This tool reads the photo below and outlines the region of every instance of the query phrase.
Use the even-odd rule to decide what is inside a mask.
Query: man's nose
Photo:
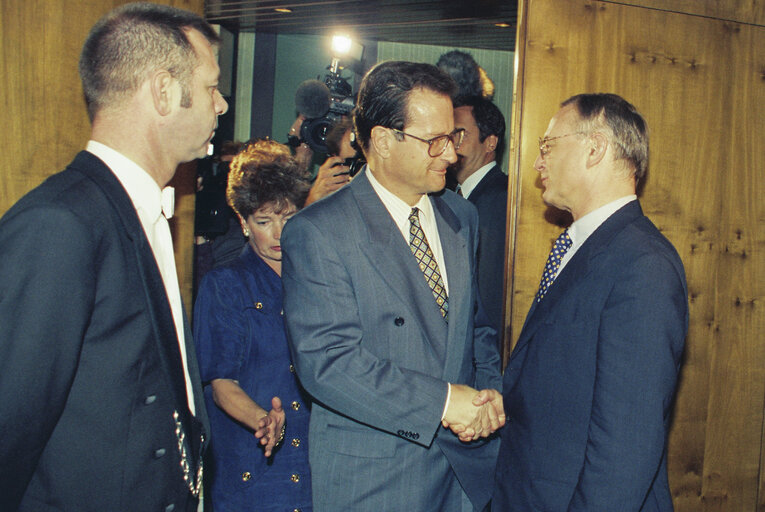
[[[228,104],[220,92],[216,92],[216,112],[218,116],[222,115],[226,113],[228,109]]]
[[[440,156],[450,164],[455,163],[458,159],[454,143],[451,139],[449,139],[443,154]]]
[[[541,155],[538,155],[534,163],[534,169],[541,173],[543,165],[543,160]]]

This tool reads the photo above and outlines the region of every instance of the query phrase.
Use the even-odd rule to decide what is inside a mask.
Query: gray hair
[[[615,158],[626,161],[637,183],[645,177],[648,171],[649,144],[647,126],[644,119],[634,106],[616,94],[598,93],[600,94],[579,94],[568,99],[561,104],[562,107],[574,105],[581,119],[580,129],[584,132],[591,132],[596,130],[603,121],[606,127],[610,130],[615,149]]]

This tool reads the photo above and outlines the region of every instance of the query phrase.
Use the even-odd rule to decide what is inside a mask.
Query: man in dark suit
[[[300,212],[288,222],[282,236],[286,323],[296,369],[302,383],[316,401],[312,410],[309,445],[315,511],[362,510],[482,511],[490,500],[498,440],[489,437],[504,421],[499,391],[500,367],[495,331],[489,326],[477,298],[475,262],[478,239],[478,217],[474,207],[444,188],[446,167],[457,159],[455,152],[462,140],[462,131],[455,131],[452,108],[453,80],[432,65],[390,61],[378,65],[365,76],[360,89],[355,119],[357,137],[369,165],[345,187]]]
[[[455,128],[466,130],[461,147],[457,150],[458,160],[450,169],[458,184],[457,191],[476,206],[479,216],[478,280],[480,298],[492,325],[497,332],[503,332],[502,320],[504,305],[505,242],[507,213],[508,177],[501,170],[496,156],[501,155],[504,141],[505,121],[500,109],[490,101],[480,96],[458,97],[454,104]]]
[[[508,420],[502,436],[492,511],[672,511],[666,464],[667,432],[688,321],[687,290],[683,266],[675,249],[642,212],[635,193],[637,182],[645,177],[648,160],[647,123],[630,103],[613,94],[588,94],[571,97],[554,116],[542,140],[535,168],[540,173],[544,202],[570,212],[575,222],[556,240],[537,293],[505,371],[503,391]]]
[[[195,14],[152,4],[130,4],[111,12],[96,24],[86,40],[80,60],[80,74],[92,124],[91,141],[64,171],[55,175],[20,200],[0,220],[0,364],[0,508],[5,511],[103,511],[196,510],[203,472],[201,460],[208,426],[193,345],[181,303],[170,233],[165,215],[170,216],[164,188],[180,163],[204,156],[218,119],[228,106],[216,88],[219,71],[213,50],[219,39],[211,27]]]

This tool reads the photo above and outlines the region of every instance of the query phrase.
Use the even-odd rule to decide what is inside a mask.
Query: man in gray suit
[[[310,435],[310,458],[316,510],[376,510],[459,511],[483,510],[489,501],[498,445],[491,434],[505,423],[499,392],[501,366],[494,332],[477,300],[476,254],[478,242],[478,216],[475,207],[444,188],[446,167],[454,161],[464,133],[454,129],[452,98],[454,81],[432,65],[388,61],[373,68],[362,81],[354,120],[357,138],[369,164],[349,185],[300,212],[286,226],[282,236],[286,321],[296,369],[303,385],[314,398]]]

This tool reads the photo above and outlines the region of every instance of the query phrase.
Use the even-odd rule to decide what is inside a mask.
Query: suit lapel
[[[472,308],[468,301],[472,294],[464,292],[471,290],[472,274],[470,270],[470,258],[468,241],[459,219],[441,196],[431,196],[431,201],[434,207],[450,291],[449,296],[449,316],[446,352],[447,356],[443,377],[448,380],[454,379],[458,376],[463,363],[464,345],[467,335],[467,324],[466,320],[472,313]]]
[[[510,359],[520,352],[523,347],[530,341],[533,335],[549,314],[553,314],[556,305],[566,293],[593,270],[592,263],[598,255],[606,249],[611,239],[629,224],[643,215],[642,209],[637,201],[632,201],[618,210],[613,214],[594,231],[563,269],[547,292],[542,301],[538,303],[534,300],[527,316],[518,341]]]
[[[445,357],[445,342],[447,335],[447,325],[444,321],[430,289],[409,247],[389,213],[375,192],[364,173],[356,177],[350,184],[368,237],[367,243],[361,243],[361,249],[366,255],[371,265],[400,299],[410,307],[433,349],[442,361]]]
[[[102,161],[90,153],[83,151],[78,154],[71,166],[88,177],[97,184],[109,199],[121,221],[134,250],[140,278],[143,283],[148,316],[150,320],[159,355],[168,377],[168,386],[173,392],[177,404],[188,404],[183,367],[171,310],[162,279],[150,245],[131,200],[119,181]],[[187,406],[178,408],[183,422],[188,425],[192,425],[190,412]],[[187,352],[189,359],[193,359],[193,347],[191,352]],[[191,340],[190,334],[186,341]]]

